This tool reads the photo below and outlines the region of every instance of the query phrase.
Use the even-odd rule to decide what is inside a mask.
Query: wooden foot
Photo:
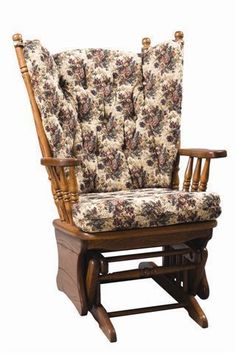
[[[90,310],[90,311],[97,322],[98,322],[99,326],[110,342],[116,342],[117,340],[116,333],[112,323],[108,315],[108,314],[104,308],[100,303],[99,305],[95,306],[93,306]]]
[[[101,270],[100,268],[101,264],[99,255],[92,253],[89,257],[87,269],[86,280],[86,291],[88,302],[89,310],[97,322],[98,322],[99,326],[110,342],[116,342],[116,333],[108,314],[105,309],[100,302],[100,291],[99,274]]]
[[[58,249],[58,264],[57,285],[58,289],[66,294],[75,306],[81,315],[86,315],[88,310],[86,297],[85,290],[84,278],[85,256],[85,250],[83,244],[77,239],[64,235],[60,234],[60,231],[56,230],[56,237]]]
[[[206,316],[195,298],[195,297],[184,292],[183,288],[175,284],[174,281],[165,275],[158,275],[153,277],[153,280],[157,282],[162,288],[178,302],[183,304],[185,309],[188,311],[190,317],[203,328],[208,327],[208,322]],[[155,268],[158,266],[153,262],[143,262],[139,264],[140,269],[149,268]]]
[[[207,328],[208,326],[208,321],[206,316],[202,309],[197,301],[194,296],[190,295],[185,295],[185,307],[188,312],[190,317],[203,328]]]

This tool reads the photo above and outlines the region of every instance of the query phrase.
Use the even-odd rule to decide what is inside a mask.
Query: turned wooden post
[[[181,31],[176,31],[174,35],[175,37],[175,41],[182,41],[184,37],[184,33]]]
[[[200,181],[199,191],[206,191],[207,187],[207,185],[209,177],[210,162],[210,158],[206,158],[205,162],[201,176]]]
[[[148,50],[151,44],[151,39],[147,37],[146,37],[142,39],[143,50]]]
[[[201,175],[201,167],[202,159],[200,158],[198,158],[196,164],[193,176],[193,180],[192,184],[191,191],[198,191],[200,177]]]
[[[78,189],[76,177],[76,173],[75,168],[74,166],[70,166],[69,169],[69,188],[70,198],[71,204],[73,204],[77,203],[79,198],[78,197]]]
[[[46,136],[44,130],[42,123],[41,116],[34,95],[30,77],[27,66],[24,56],[23,47],[23,40],[21,34],[14,34],[12,38],[14,43],[17,58],[21,73],[26,87],[31,105],[32,110],[35,124],[39,142],[43,157],[50,157],[52,156],[50,147]]]
[[[183,190],[185,191],[189,191],[191,179],[192,177],[193,161],[193,157],[189,157],[189,158],[186,170],[185,171],[184,179]]]
[[[51,188],[55,204],[56,204],[60,218],[62,221],[66,221],[65,214],[66,216],[66,212],[64,204],[63,199],[62,191],[61,191],[57,173],[54,167],[48,167],[46,168],[49,174],[49,179],[51,182]]]
[[[62,194],[63,199],[65,207],[67,217],[67,221],[72,224],[73,224],[72,215],[72,211],[70,202],[70,198],[67,180],[63,166],[61,169],[60,167],[60,182]]]

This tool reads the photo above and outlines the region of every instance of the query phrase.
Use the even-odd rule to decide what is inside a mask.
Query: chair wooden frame
[[[73,158],[61,159],[53,158],[42,124],[40,113],[36,102],[23,52],[23,42],[21,34],[14,34],[13,39],[19,65],[29,97],[42,154],[41,164],[45,166],[50,180],[55,203],[57,207],[60,219],[54,220],[53,224],[55,228],[59,259],[57,279],[58,289],[64,292],[71,300],[81,315],[86,315],[90,311],[107,337],[112,342],[116,341],[116,333],[110,318],[112,317],[179,308],[185,308],[191,318],[204,328],[208,326],[208,321],[195,296],[205,299],[209,297],[209,288],[205,271],[205,266],[207,259],[207,244],[211,237],[213,229],[217,224],[215,220],[211,221],[150,228],[111,232],[101,232],[94,234],[84,232],[74,225],[72,215],[72,205],[78,202],[78,195],[75,171],[78,161]],[[151,278],[172,296],[176,302],[171,304],[109,312],[101,305],[100,284],[138,279]],[[179,189],[179,156],[188,156],[189,160],[185,172],[183,187],[183,191],[206,191],[211,159],[226,157],[226,150],[188,149],[179,149],[172,178],[172,189]],[[162,266],[158,266],[152,262],[141,262],[137,269],[109,273],[109,263],[145,258],[162,257]],[[162,248],[151,252],[110,256],[106,256],[106,252],[148,248],[153,247]],[[143,44],[144,50],[150,46],[150,38],[143,38]],[[175,41],[181,40],[184,34],[178,30],[175,34]],[[201,160],[205,160],[203,168]],[[70,171],[65,174],[65,168]],[[195,168],[193,162],[196,158]]]

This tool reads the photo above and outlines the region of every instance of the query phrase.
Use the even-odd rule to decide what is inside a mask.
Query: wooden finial
[[[176,31],[175,34],[175,39],[176,41],[180,41],[183,40],[184,35],[182,31]]]
[[[147,37],[146,37],[142,39],[142,42],[143,48],[147,50],[150,46],[151,44],[151,39]]]
[[[23,39],[21,34],[17,33],[13,35],[12,38],[14,42],[14,45],[17,46],[23,46]]]

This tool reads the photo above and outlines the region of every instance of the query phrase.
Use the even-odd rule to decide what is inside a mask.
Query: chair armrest
[[[54,158],[48,157],[46,158],[42,158],[41,160],[41,164],[48,167],[66,167],[77,166],[79,165],[79,161],[77,159],[73,158]]]
[[[73,219],[72,212],[73,204],[78,203],[78,188],[77,183],[76,172],[75,167],[79,165],[79,160],[74,158],[58,158],[46,157],[41,159],[41,164],[45,166],[47,170],[51,183],[52,191],[54,198],[55,203],[57,207],[60,217],[61,221],[74,225]]]
[[[203,149],[191,148],[185,149],[181,148],[180,150],[179,148],[179,155],[184,156],[194,157],[201,158],[219,158],[226,157],[227,155],[227,151],[225,150],[219,150]]]
[[[189,157],[187,165],[184,176],[183,189],[185,191],[189,191],[191,186],[191,191],[195,192],[200,191],[206,191],[209,177],[210,163],[212,158],[220,158],[228,156],[226,150],[195,149],[191,148],[187,149],[179,149],[172,177],[172,189],[179,189],[179,178],[178,174],[179,168],[179,156],[187,156]],[[202,159],[205,159],[204,165],[202,167]]]

